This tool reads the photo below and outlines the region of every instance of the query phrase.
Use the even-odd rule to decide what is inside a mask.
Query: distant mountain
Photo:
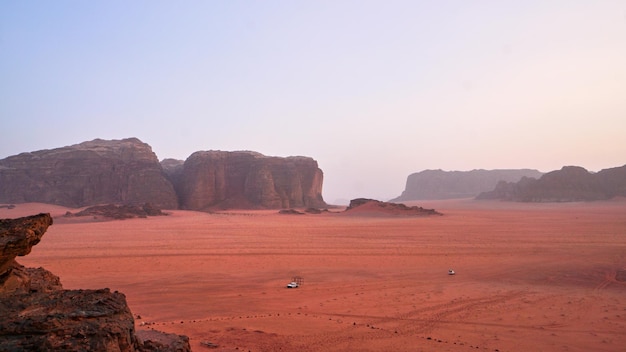
[[[427,170],[412,174],[408,176],[405,189],[400,196],[389,201],[393,202],[417,200],[436,199],[472,198],[483,192],[491,190],[501,181],[512,182],[516,182],[525,177],[531,177],[538,178],[543,174],[537,170],[527,169],[512,169],[510,170],[483,170],[459,171]]]
[[[620,167],[605,169],[597,173],[591,173],[582,167],[574,166],[567,166],[559,170],[547,173],[538,179],[524,178],[517,182],[501,182],[491,191],[481,193],[475,199],[495,199],[508,201],[529,202],[560,202],[606,200],[619,196],[626,196],[626,165]]]

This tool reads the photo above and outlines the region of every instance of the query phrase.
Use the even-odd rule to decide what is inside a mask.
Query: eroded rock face
[[[140,346],[134,332],[134,321],[123,294],[104,290],[59,290],[48,293],[17,294],[0,302],[0,351],[49,351],[53,350],[74,351],[122,351],[127,352],[140,350]]]
[[[213,208],[271,208],[322,207],[326,205],[321,195],[322,190],[323,174],[315,160],[307,157],[270,157],[254,152],[201,151],[193,154],[185,161],[181,177],[180,196],[181,207],[185,209],[206,210]]]
[[[23,153],[0,160],[0,202],[5,203],[39,202],[74,207],[108,203],[135,204],[151,203],[160,208],[167,209],[177,209],[177,198],[172,185],[166,178],[157,157],[149,145],[135,138],[120,140],[95,140],[65,147],[28,153]]]
[[[125,352],[146,351],[170,351],[185,352],[191,350],[187,337],[163,333],[164,338],[159,338],[159,332],[154,332],[150,340],[140,340],[135,333],[133,316],[122,293],[112,292],[108,289],[92,290],[63,290],[59,278],[43,268],[26,268],[15,261],[15,257],[29,254],[33,245],[37,244],[53,221],[48,213],[15,219],[0,219],[0,334],[0,351],[121,351]]]
[[[24,268],[15,261],[16,256],[24,256],[30,253],[33,246],[40,242],[41,238],[53,221],[49,214],[41,214],[17,219],[0,219],[0,294],[5,291],[19,291],[23,290],[27,293],[30,289],[30,279]]]

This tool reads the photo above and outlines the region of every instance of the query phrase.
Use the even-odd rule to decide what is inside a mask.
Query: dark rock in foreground
[[[134,321],[123,294],[102,290],[59,290],[48,293],[17,294],[0,302],[0,351],[37,351],[53,350],[76,351],[140,351],[138,339],[134,335]]]
[[[53,221],[49,214],[41,214],[17,219],[0,219],[0,351],[118,351],[123,352],[146,351],[172,351],[183,352],[191,350],[187,337],[169,334],[162,334],[167,337],[163,339],[158,338],[160,332],[154,332],[150,339],[139,340],[135,332],[133,316],[122,293],[112,292],[108,289],[92,290],[63,290],[59,278],[42,268],[26,268],[16,262],[14,257],[29,254],[32,246],[37,244]]]

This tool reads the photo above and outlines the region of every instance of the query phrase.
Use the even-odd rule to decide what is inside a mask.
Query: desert
[[[157,330],[189,336],[192,350],[239,351],[580,351],[621,351],[626,344],[626,283],[623,276],[626,269],[626,199],[606,201],[559,203],[521,203],[459,199],[406,203],[436,210],[443,216],[399,216],[391,214],[343,213],[338,209],[318,214],[285,215],[273,210],[232,210],[212,213],[182,210],[164,210],[170,215],[122,220],[63,216],[78,209],[39,203],[16,204],[15,209],[0,208],[0,218],[12,218],[44,212],[51,213],[55,222],[29,256],[17,259],[21,264],[32,267],[42,266],[59,276],[65,289],[109,289],[125,293],[138,330]],[[298,289],[285,288],[295,275],[305,280]],[[454,269],[457,275],[448,275],[448,269]]]

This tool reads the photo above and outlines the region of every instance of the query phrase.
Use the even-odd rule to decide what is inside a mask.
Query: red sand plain
[[[66,208],[41,204],[18,204],[15,209],[0,209],[0,218],[25,216],[44,211],[52,214],[56,221],[30,255],[17,260],[26,266],[42,266],[59,276],[66,289],[107,287],[125,293],[139,330],[152,329],[188,335],[194,351],[210,350],[202,342],[217,344],[216,351],[624,351],[626,347],[626,282],[616,281],[616,273],[626,267],[626,201],[549,204],[527,204],[464,200],[406,203],[439,210],[444,216],[416,217],[333,214],[281,215],[274,211],[240,211],[217,214],[174,210],[169,216],[102,222],[91,219],[63,218]],[[284,286],[297,274],[305,279],[301,288],[288,289]],[[458,274],[446,275],[450,267]]]

